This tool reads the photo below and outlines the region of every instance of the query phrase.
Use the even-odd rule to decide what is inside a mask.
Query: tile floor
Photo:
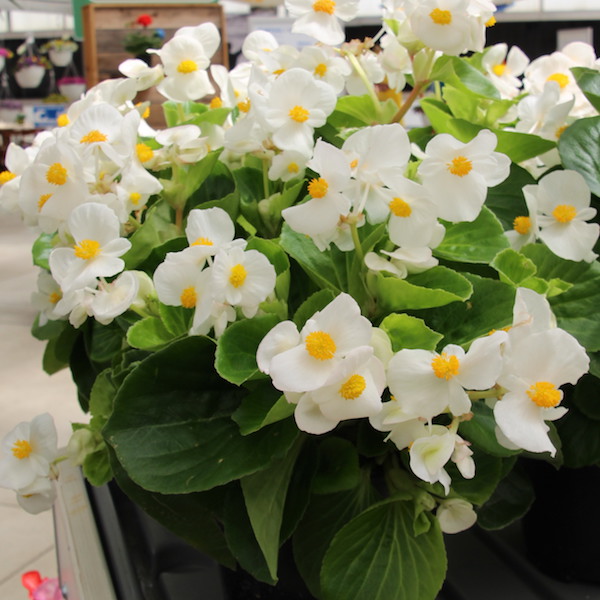
[[[53,415],[59,435],[59,445],[64,445],[69,437],[71,422],[85,420],[78,406],[73,382],[68,371],[62,371],[49,377],[41,368],[44,344],[31,336],[30,330],[35,314],[29,303],[30,294],[36,288],[37,268],[32,265],[30,255],[31,244],[36,237],[17,218],[0,213],[0,439],[19,422],[29,420],[38,414],[48,412]],[[17,505],[13,491],[0,489],[0,600],[27,600],[27,591],[21,586],[20,575],[29,570],[39,570],[42,576],[55,577],[57,573],[52,516],[49,511],[35,516],[25,512]]]

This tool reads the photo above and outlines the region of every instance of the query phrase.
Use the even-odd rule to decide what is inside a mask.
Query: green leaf
[[[251,378],[264,377],[260,372],[256,360],[256,351],[261,341],[266,335],[280,320],[274,315],[265,315],[249,319],[238,321],[229,326],[218,340],[215,367],[220,376],[234,384],[240,385]]]
[[[211,489],[267,467],[272,460],[277,460],[287,452],[299,432],[294,423],[288,420],[273,424],[247,436],[242,436],[237,425],[229,416],[238,406],[245,391],[228,383],[213,368],[214,343],[207,338],[196,336],[176,341],[142,361],[126,378],[116,395],[113,413],[103,431],[104,437],[114,450],[119,461],[133,480],[145,489],[162,493],[186,493]]]
[[[296,443],[282,459],[274,462],[265,469],[241,479],[241,485],[249,518],[257,541],[266,561],[271,578],[276,581],[279,550],[280,532],[287,493],[296,459],[302,443]]]
[[[558,144],[559,153],[564,167],[579,172],[585,179],[593,194],[600,197],[600,116],[586,118],[580,118],[573,123],[561,134]]]
[[[50,270],[48,259],[53,247],[52,241],[55,235],[49,234],[42,233],[34,242],[32,248],[32,254],[33,264],[48,271]]]
[[[299,330],[303,327],[307,320],[313,316],[317,312],[324,308],[338,296],[331,289],[323,289],[309,296],[300,306],[294,315],[293,320]]]
[[[573,400],[578,409],[588,418],[600,421],[600,380],[596,377],[586,373],[577,383],[573,395]]]
[[[218,149],[208,153],[204,158],[197,162],[184,167],[185,173],[183,180],[183,187],[182,194],[185,199],[190,198],[195,191],[198,190],[211,173],[220,156],[222,149]]]
[[[460,435],[471,443],[476,447],[493,456],[500,457],[509,457],[520,452],[505,448],[498,443],[495,432],[496,428],[496,424],[493,413],[493,410],[482,401],[477,401],[472,404],[471,412],[474,414],[471,420],[461,422],[459,427]]]
[[[573,335],[589,351],[595,351],[600,350],[600,313],[598,309],[598,299],[600,295],[600,264],[596,261],[592,263],[568,261],[555,256],[548,248],[540,244],[525,246],[521,252],[537,266],[537,275],[547,280],[556,278],[570,283],[574,286],[563,293],[548,298],[557,320],[558,325]]]
[[[248,240],[246,250],[254,249],[260,252],[267,257],[275,269],[277,276],[290,269],[289,258],[276,241],[272,240],[253,237]]]
[[[565,416],[555,422],[562,445],[562,452],[565,466],[571,468],[579,468],[600,463],[600,421],[590,418],[572,403],[563,403],[570,408]]]
[[[403,314],[393,313],[384,318],[379,327],[386,332],[390,339],[393,351],[397,352],[403,349],[423,349],[433,351],[443,336],[429,328],[422,319]]]
[[[113,477],[112,470],[109,459],[109,453],[106,445],[102,442],[102,447],[94,452],[86,456],[82,465],[83,474],[90,483],[95,486],[101,486],[110,481]]]
[[[431,515],[427,515],[431,522],[429,530],[415,538],[413,531],[414,509],[413,503],[402,501],[387,501],[370,508],[356,517],[341,529],[334,538],[324,558],[321,578],[322,600],[404,600],[411,598],[422,600],[434,600],[444,581],[447,563],[443,539],[437,520]]]
[[[104,426],[112,413],[117,387],[112,377],[112,370],[108,369],[98,375],[92,387],[90,395],[89,411],[92,416],[90,423],[90,429],[99,432]]]
[[[571,70],[574,75],[578,85],[595,109],[600,112],[600,75],[597,70],[583,67],[574,67]]]
[[[502,281],[516,287],[520,286],[528,279],[536,274],[537,268],[533,262],[518,252],[510,248],[504,250],[498,254],[490,264],[499,274]]]
[[[76,340],[79,336],[79,332],[69,325],[64,327],[60,334],[56,337],[51,338],[46,345],[42,361],[42,365],[45,372],[50,375],[59,371],[69,365],[72,350]]]
[[[293,548],[296,565],[303,579],[313,595],[320,598],[320,575],[323,558],[332,539],[341,527],[373,503],[375,499],[375,492],[366,479],[360,486],[351,491],[328,495],[318,496],[313,496],[305,514],[298,527],[293,537]]]
[[[87,351],[91,361],[102,364],[108,363],[121,351],[123,344],[124,332],[114,321],[108,325],[101,325],[98,321],[94,320],[90,322],[86,331],[87,335],[85,337]]]
[[[127,343],[134,348],[151,350],[156,349],[170,342],[175,337],[165,326],[162,320],[156,317],[147,317],[133,324],[127,331]]]
[[[167,332],[170,333],[172,337],[177,337],[187,335],[192,323],[194,313],[194,309],[190,309],[179,306],[168,306],[159,301],[159,312],[160,318]]]
[[[444,55],[436,60],[430,79],[443,82],[451,85],[458,89],[479,95],[483,97],[495,99],[500,99],[500,95],[497,89],[490,80],[478,70],[471,65],[463,58]]]
[[[464,276],[451,269],[441,266],[436,266],[421,274],[411,276],[405,280],[399,278],[378,273],[375,283],[378,298],[383,309],[387,312],[405,310],[415,310],[443,306],[459,300],[465,300],[469,298],[472,292],[472,286]]]
[[[503,476],[502,458],[489,455],[474,448],[473,459],[475,463],[475,476],[471,479],[467,479],[463,478],[455,464],[451,462],[446,466],[448,472],[452,479],[452,489],[463,498],[475,505],[481,505],[489,499]]]
[[[339,98],[337,102],[335,112],[353,117],[357,122],[354,126],[369,125],[380,122],[384,123],[388,122],[398,110],[397,106],[393,100],[389,100],[381,103],[381,113],[378,113],[372,99],[369,95],[357,96],[347,95]],[[346,119],[346,123],[342,118],[345,127],[351,127],[353,124]],[[328,122],[335,121],[335,115],[333,119],[329,118]]]
[[[477,510],[478,518],[478,524],[483,528],[489,530],[502,529],[523,516],[529,509],[535,498],[533,487],[529,478],[517,465],[505,478],[501,480],[496,489],[488,501]]]
[[[61,334],[66,327],[71,327],[67,320],[48,320],[42,327],[39,323],[40,315],[38,315],[35,320],[31,330],[32,336],[39,340],[45,341],[56,337]]]
[[[251,167],[243,167],[233,171],[233,175],[238,193],[240,198],[240,207],[241,215],[254,227],[259,231],[262,229],[263,221],[258,209],[258,203],[265,198],[265,192],[263,184],[263,176],[262,171]]]
[[[295,405],[288,402],[279,390],[276,390],[268,381],[243,398],[240,407],[233,413],[232,418],[239,425],[241,434],[246,435],[253,433],[266,426],[289,417],[294,413]]]
[[[446,232],[442,243],[435,248],[434,255],[448,260],[471,263],[489,263],[497,254],[510,246],[500,222],[489,209],[484,206],[476,220],[472,222],[445,223]]]
[[[359,458],[354,444],[347,440],[337,437],[328,437],[319,444],[319,459],[318,468],[313,483],[313,492],[317,494],[330,494],[355,488],[359,484],[360,475]]]

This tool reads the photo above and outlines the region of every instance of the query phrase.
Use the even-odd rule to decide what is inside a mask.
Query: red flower
[[[153,20],[153,18],[148,14],[142,14],[137,17],[136,22],[138,24],[144,27],[147,27],[152,24]]]

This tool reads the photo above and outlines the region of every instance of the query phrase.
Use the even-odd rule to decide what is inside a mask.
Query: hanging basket
[[[59,79],[57,83],[59,91],[62,95],[66,97],[69,101],[73,102],[79,99],[86,89],[85,80],[82,78],[72,77],[70,78],[65,78]]]
[[[21,88],[30,89],[38,87],[42,81],[46,71],[44,67],[40,65],[28,65],[15,72],[15,79],[17,83]]]
[[[57,67],[64,67],[68,65],[71,61],[74,53],[70,50],[66,49],[61,50],[51,49],[48,52],[48,56],[53,65]]]

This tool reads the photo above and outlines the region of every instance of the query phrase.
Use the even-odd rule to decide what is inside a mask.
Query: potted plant
[[[562,446],[597,447],[596,412],[585,391],[598,374],[600,271],[596,258],[598,171],[598,69],[593,48],[579,44],[534,60],[502,44],[485,49],[485,28],[493,24],[494,5],[479,1],[442,7],[434,0],[404,4],[404,11],[386,14],[377,52],[372,39],[345,43],[340,21],[354,16],[354,6],[324,1],[287,6],[296,18],[293,30],[313,36],[319,44],[299,50],[278,44],[268,32],[252,32],[243,45],[248,64],[228,71],[208,64],[221,39],[212,23],[182,28],[157,52],[159,68],[127,63],[121,71],[135,83],[104,82],[73,105],[54,133],[26,157],[8,154],[0,198],[43,232],[33,247],[34,263],[41,268],[34,335],[48,341],[44,364],[49,372],[69,366],[90,422],[76,425],[67,453],[95,486],[111,479],[149,514],[230,569],[242,568],[261,582],[276,583],[281,549],[292,550],[295,566],[313,597],[328,600],[434,600],[445,578],[446,560],[443,537],[474,525],[497,529],[524,515],[534,498],[518,461],[523,456],[560,465]],[[20,503],[33,513],[52,505],[58,455],[51,416],[45,414],[5,435],[0,484],[16,491]],[[164,95],[165,130],[146,129],[132,95],[153,85]],[[407,131],[401,123],[417,101],[427,117],[427,125]],[[582,416],[562,405],[563,392],[572,385],[586,408]]]
[[[153,19],[151,15],[145,13],[139,15],[135,20],[126,26],[134,30],[126,34],[124,40],[124,48],[128,53],[149,63],[150,57],[146,51],[150,49],[160,49],[164,40],[164,31],[161,29],[148,29],[153,22]]]
[[[68,101],[72,102],[80,98],[84,92],[86,87],[86,83],[84,77],[75,76],[70,77],[61,77],[57,82],[58,88],[60,92]]]
[[[41,83],[47,70],[51,69],[51,66],[47,59],[35,55],[25,54],[18,59],[14,71],[14,76],[17,83],[21,88],[28,89],[37,88]]]
[[[40,49],[41,52],[48,55],[50,62],[57,67],[64,67],[70,64],[74,52],[76,52],[78,48],[78,44],[70,39],[61,38],[51,40],[44,44]]]

